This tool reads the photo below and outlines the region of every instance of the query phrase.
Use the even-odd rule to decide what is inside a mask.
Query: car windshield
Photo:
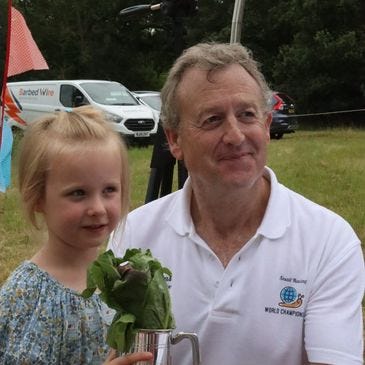
[[[158,111],[160,111],[161,107],[161,100],[159,95],[145,95],[139,97],[147,104],[154,109]]]
[[[90,82],[86,82],[81,84],[81,85],[91,98],[96,102],[100,104],[107,105],[138,105],[138,102],[127,89],[122,85],[116,82],[101,82],[96,83]]]

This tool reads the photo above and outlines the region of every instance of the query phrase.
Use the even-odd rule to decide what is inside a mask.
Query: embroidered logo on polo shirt
[[[289,285],[282,287],[282,288],[278,294],[280,301],[277,302],[278,307],[265,307],[265,312],[272,314],[276,314],[292,316],[303,318],[305,313],[297,309],[302,308],[304,295],[298,291],[296,287]],[[305,285],[307,282],[307,280],[301,280],[293,278],[287,278],[283,276],[280,276],[280,280],[288,282],[292,284]]]
[[[296,289],[295,288],[290,286],[286,286],[281,290],[280,295],[281,302],[277,304],[282,307],[293,308],[298,308],[302,305],[303,301],[302,298],[305,296],[299,293],[298,293]]]

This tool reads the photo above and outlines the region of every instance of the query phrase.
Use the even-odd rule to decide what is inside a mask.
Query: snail
[[[290,303],[285,303],[283,302],[279,303],[279,306],[281,306],[289,308],[299,308],[302,304],[303,300],[301,299],[305,296],[301,294],[299,294],[297,299],[294,302]]]

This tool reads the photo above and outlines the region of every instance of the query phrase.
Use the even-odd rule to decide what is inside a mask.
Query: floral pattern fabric
[[[115,313],[105,305],[95,293],[90,299],[85,299],[74,290],[66,288],[33,263],[26,261],[19,266],[8,279],[0,290],[0,365],[60,364],[64,365],[87,364],[102,364],[107,355],[106,334],[108,327]]]

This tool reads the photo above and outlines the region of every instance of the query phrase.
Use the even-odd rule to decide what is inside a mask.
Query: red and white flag
[[[43,57],[34,40],[21,13],[13,7],[11,7],[10,41],[9,58],[7,77],[11,76],[31,70],[37,70],[48,69],[47,63]]]
[[[7,80],[8,77],[31,70],[36,70],[49,69],[47,63],[43,57],[34,40],[21,13],[12,6],[12,1],[8,0],[8,17],[7,38],[3,79],[3,83],[0,98],[0,151],[1,151],[3,139],[3,128],[5,101],[5,95]]]

